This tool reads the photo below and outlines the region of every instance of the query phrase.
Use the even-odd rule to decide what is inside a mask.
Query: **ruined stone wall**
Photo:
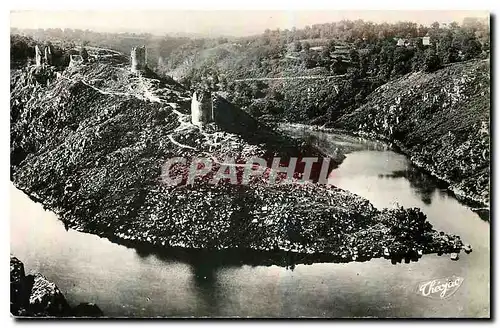
[[[147,54],[145,45],[140,47],[134,47],[131,52],[131,70],[135,72],[140,71],[145,69],[147,65]]]
[[[46,46],[42,52],[41,48],[37,45],[35,45],[35,65],[37,66],[48,65],[52,65],[52,51],[50,46]]]
[[[206,91],[198,91],[193,93],[192,101],[191,106],[191,119],[192,123],[200,127],[214,120],[213,115],[213,109],[212,98],[210,92]]]

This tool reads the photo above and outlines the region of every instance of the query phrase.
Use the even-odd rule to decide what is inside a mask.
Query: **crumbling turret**
[[[35,45],[35,64],[38,68],[39,67],[42,65],[42,52],[38,45]]]
[[[193,93],[192,101],[191,106],[191,119],[192,123],[200,127],[208,123],[213,122],[214,118],[213,111],[213,106],[211,93],[207,91],[199,91]]]
[[[80,55],[70,55],[70,61],[68,67],[71,67],[85,63],[84,62],[84,60],[82,56]]]
[[[134,72],[140,71],[144,70],[147,66],[147,54],[145,45],[140,47],[134,47],[131,52],[131,70]]]
[[[52,51],[50,45],[48,46],[46,46],[44,50],[44,58],[45,62],[47,65],[51,65],[52,63]]]

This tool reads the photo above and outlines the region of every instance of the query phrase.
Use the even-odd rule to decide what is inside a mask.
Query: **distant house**
[[[430,37],[428,36],[424,36],[422,39],[422,44],[425,46],[429,46],[430,44]]]

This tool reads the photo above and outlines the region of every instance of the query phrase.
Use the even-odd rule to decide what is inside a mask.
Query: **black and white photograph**
[[[10,262],[10,312],[14,320],[81,318],[313,318],[329,319],[434,318],[491,319],[492,251],[490,232],[491,119],[490,30],[494,18],[488,10],[242,10],[120,9],[117,2],[115,10],[10,10],[10,181],[8,186]]]

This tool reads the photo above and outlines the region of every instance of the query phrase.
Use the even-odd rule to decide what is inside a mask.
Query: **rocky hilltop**
[[[368,96],[365,104],[356,110],[345,115],[337,121],[336,125],[354,132],[364,132],[395,143],[405,153],[411,157],[412,162],[450,184],[450,188],[459,198],[472,200],[489,206],[490,151],[490,64],[488,60],[474,60],[450,65],[433,73],[418,72],[403,76],[380,87]]]
[[[94,317],[103,315],[102,311],[93,303],[81,303],[77,306],[72,308],[68,303],[62,293],[56,285],[41,274],[25,275],[24,265],[20,260],[11,255],[10,258],[10,308],[13,315],[17,317],[45,317],[50,316],[55,317],[66,316],[77,316]]]
[[[122,243],[145,244],[160,248],[224,251],[247,251],[268,254],[294,255],[298,263],[322,260],[338,262],[360,261],[383,256],[396,261],[415,259],[425,253],[459,252],[463,244],[459,237],[434,230],[423,213],[416,209],[376,209],[365,199],[335,187],[312,184],[269,184],[256,177],[247,185],[225,183],[213,184],[199,178],[193,185],[168,186],[162,182],[162,167],[169,158],[180,157],[190,159],[201,156],[211,158],[217,167],[228,156],[244,161],[252,157],[287,159],[292,156],[322,156],[317,150],[301,145],[262,125],[221,97],[215,99],[219,114],[214,123],[203,129],[191,124],[189,112],[190,92],[174,81],[160,78],[149,72],[132,73],[126,66],[92,63],[55,72],[49,67],[29,67],[11,72],[11,178],[15,185],[47,208],[58,213],[68,228],[93,233]],[[273,263],[285,265],[280,256]]]

